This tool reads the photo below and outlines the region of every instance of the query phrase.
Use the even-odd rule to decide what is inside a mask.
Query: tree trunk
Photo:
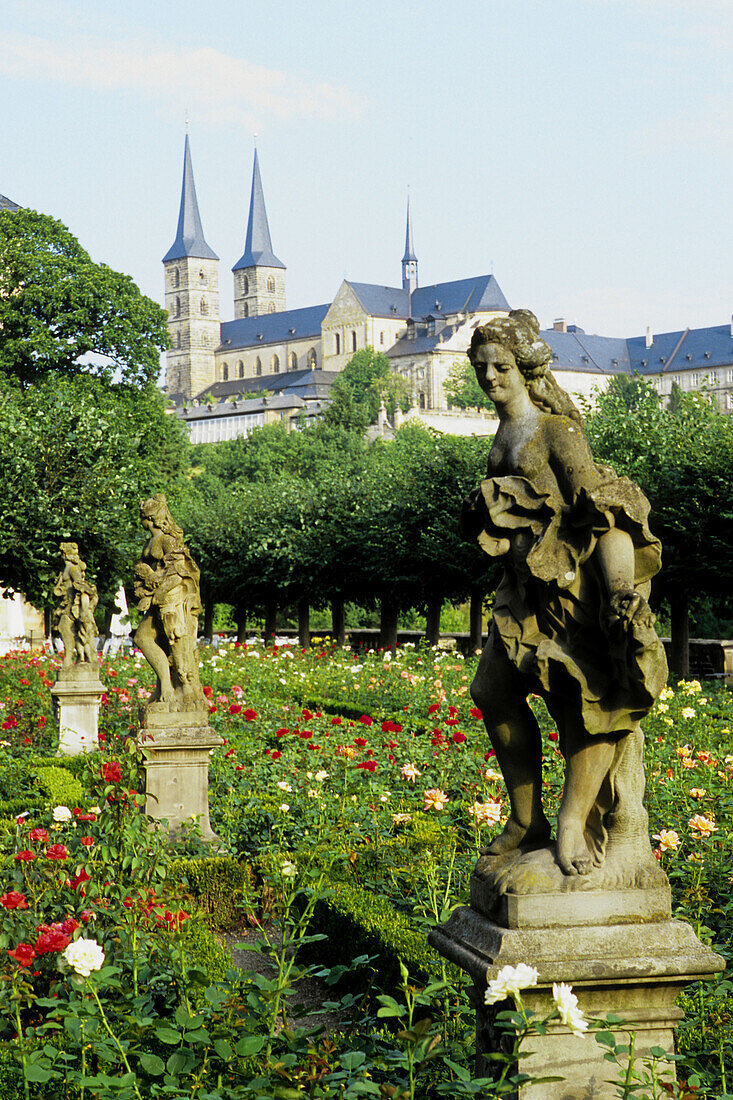
[[[212,595],[207,590],[203,598],[203,637],[210,641],[213,639],[213,626],[215,607],[215,602]]]
[[[52,628],[51,624],[52,618],[52,610],[49,606],[45,606],[43,610],[44,624],[44,632],[45,638],[50,640],[52,635]]]
[[[345,614],[344,599],[338,595],[331,601],[332,631],[332,639],[335,646],[342,647],[345,643],[346,632],[345,627]]]
[[[235,620],[237,629],[236,634],[236,639],[237,643],[242,644],[246,641],[247,629],[247,608],[243,605],[237,605],[235,608]]]
[[[299,644],[302,649],[307,649],[310,645],[310,606],[307,598],[303,598],[298,603],[298,632]]]
[[[483,640],[482,620],[483,612],[483,593],[479,590],[475,589],[471,591],[469,621],[469,652],[472,654],[481,649]]]
[[[268,599],[265,603],[264,630],[263,640],[265,645],[273,645],[277,629],[277,604],[275,600]]]
[[[443,600],[442,596],[432,596],[427,600],[426,615],[426,641],[432,646],[437,646],[440,640],[440,622]]]
[[[398,609],[392,600],[388,598],[382,598],[380,606],[380,644],[384,650],[395,650],[397,643]]]
[[[671,638],[670,669],[675,676],[688,679],[690,670],[689,657],[689,596],[685,593],[676,593],[670,596],[671,620]]]

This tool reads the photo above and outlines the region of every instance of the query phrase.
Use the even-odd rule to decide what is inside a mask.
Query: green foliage
[[[111,600],[122,578],[128,579],[140,546],[138,507],[140,499],[158,490],[174,491],[189,448],[181,422],[166,413],[164,399],[154,387],[140,388],[123,384],[109,385],[84,373],[75,378],[48,372],[33,385],[23,390],[14,379],[0,375],[0,584],[23,592],[37,607],[51,607],[53,582],[60,568],[59,542],[67,538],[78,542],[90,576],[98,585],[103,604]]]
[[[495,406],[479,385],[473,368],[467,357],[454,361],[449,369],[447,378],[443,388],[450,404],[458,408],[495,411]]]
[[[38,381],[50,371],[66,375],[95,374],[109,382],[117,371],[125,382],[135,385],[155,383],[160,369],[159,352],[168,346],[166,315],[159,305],[142,295],[130,277],[94,262],[67,228],[49,216],[31,210],[0,211],[0,370],[25,386]]]
[[[63,767],[51,766],[49,767],[37,767],[36,772],[38,785],[53,805],[63,805],[69,808],[79,806],[84,796],[81,782]]]
[[[384,401],[388,413],[393,414],[398,405],[406,412],[408,407],[406,383],[394,373],[389,358],[384,354],[367,347],[356,352],[334,383],[330,391],[331,403],[324,415],[325,423],[330,426],[343,428],[360,433],[370,424],[376,421],[381,401]]]
[[[228,929],[241,924],[247,903],[252,894],[254,886],[253,873],[247,864],[228,857],[212,857],[196,859],[178,859],[171,862],[169,868],[169,876],[172,880],[185,885],[200,909],[207,916],[210,927],[216,929]]]

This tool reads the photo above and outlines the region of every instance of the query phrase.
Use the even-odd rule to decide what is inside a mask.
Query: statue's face
[[[512,352],[500,344],[490,343],[479,346],[474,358],[474,366],[478,382],[484,392],[497,404],[503,405],[521,393],[525,388],[524,379]]]

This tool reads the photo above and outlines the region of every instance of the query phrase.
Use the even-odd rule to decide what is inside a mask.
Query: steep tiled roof
[[[432,312],[450,314],[467,310],[473,312],[481,310],[508,310],[510,307],[493,275],[485,275],[476,277],[419,287],[412,293],[411,312],[414,318],[423,317]],[[368,314],[375,316],[407,318],[408,304],[408,292],[402,289],[348,281],[349,285]]]
[[[651,347],[645,347],[645,337],[637,337],[627,340],[631,370],[643,374],[678,371],[688,369],[708,370],[714,367],[733,363],[733,336],[730,324],[653,335]]]
[[[338,372],[307,369],[246,379],[238,379],[214,383],[197,396],[202,398],[209,394],[218,400],[238,395],[253,395],[261,391],[277,394],[293,394],[308,400],[327,397],[332,384],[338,376]]]
[[[287,342],[294,339],[319,338],[321,333],[321,324],[330,304],[326,304],[238,319],[221,324],[221,350],[224,350]]]
[[[14,202],[10,199],[3,195],[0,195],[0,210],[6,210],[16,211],[20,209],[19,205]]]
[[[585,334],[581,329],[574,332],[560,332],[553,330],[541,331],[541,336],[549,345],[557,357],[551,364],[551,369],[564,369],[587,373],[612,374],[627,373],[631,370],[626,340]]]
[[[188,135],[186,135],[184,150],[184,163],[179,217],[175,241],[163,258],[163,262],[190,257],[218,260],[217,256],[205,241],[198,205],[194,180]]]

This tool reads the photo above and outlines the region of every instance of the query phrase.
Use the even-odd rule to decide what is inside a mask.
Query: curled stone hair
[[[546,342],[541,339],[538,319],[529,309],[515,309],[505,316],[497,317],[474,331],[467,355],[474,367],[478,347],[491,343],[500,344],[512,353],[519,369],[525,380],[530,398],[541,411],[570,418],[578,423],[582,423],[581,415],[569,395],[557,383],[548,365],[552,358],[552,350]]]
[[[148,518],[154,521],[157,527],[166,534],[172,537],[183,545],[184,541],[183,531],[173,518],[168,507],[165,495],[157,492],[153,497],[140,502],[140,510],[141,518]]]

